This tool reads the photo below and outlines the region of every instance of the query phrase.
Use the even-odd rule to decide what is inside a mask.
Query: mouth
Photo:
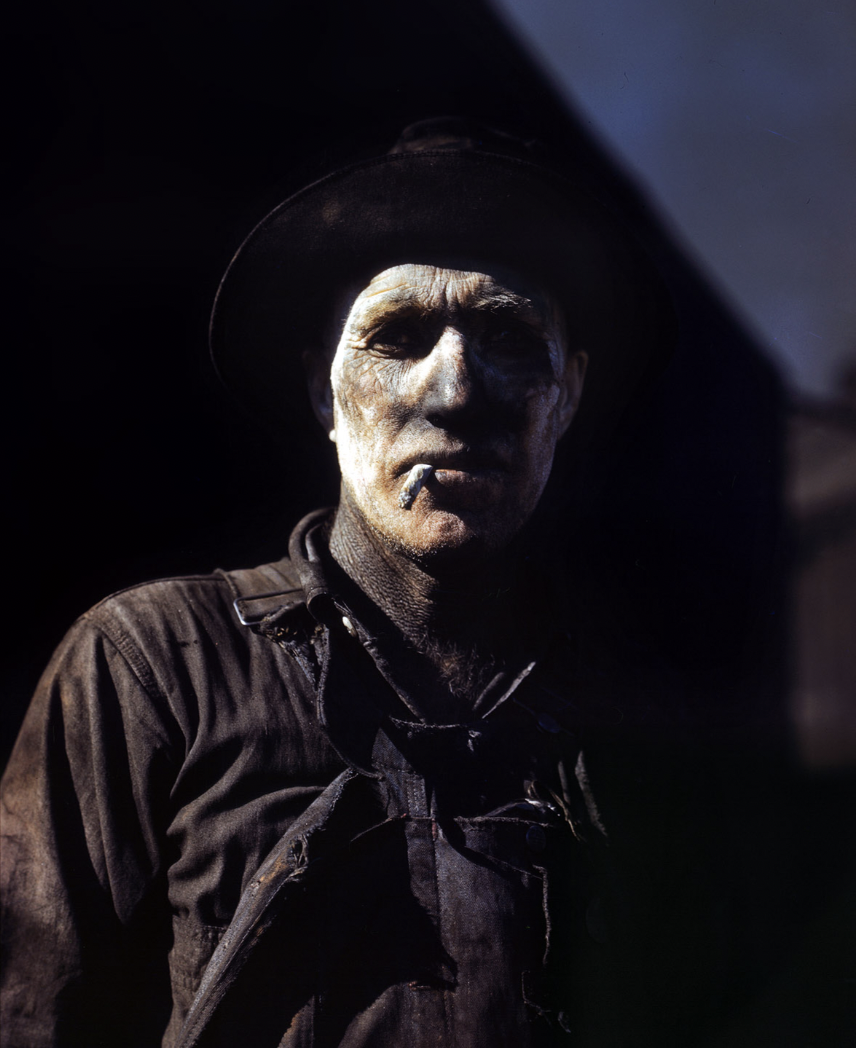
[[[464,473],[477,474],[506,469],[506,464],[500,455],[490,450],[461,447],[459,448],[427,449],[420,451],[417,455],[407,459],[397,471],[402,477],[408,474],[417,464],[430,464],[435,477],[442,473]]]
[[[468,448],[444,448],[420,454],[418,458],[406,462],[399,474],[405,481],[399,490],[398,501],[402,509],[409,510],[425,484],[430,484],[437,496],[446,488],[450,495],[457,492],[457,497],[478,495],[495,486],[499,475],[505,468],[505,464],[496,453]]]

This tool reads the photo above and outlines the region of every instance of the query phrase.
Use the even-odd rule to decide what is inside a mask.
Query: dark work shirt
[[[292,535],[289,558],[257,569],[153,582],[115,594],[84,615],[69,632],[40,683],[3,784],[4,982],[3,1039],[8,1048],[84,1045],[211,1046],[436,1046],[677,1044],[729,1005],[735,952],[731,923],[735,887],[721,858],[730,819],[716,801],[716,775],[698,775],[703,761],[645,697],[646,682],[625,667],[605,674],[559,617],[538,651],[505,667],[467,724],[428,725],[409,713],[377,642],[326,581],[322,516],[312,515]],[[202,995],[181,1033],[211,956]]]

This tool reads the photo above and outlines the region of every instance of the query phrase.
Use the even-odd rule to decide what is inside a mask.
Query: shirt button
[[[356,630],[351,620],[346,616],[342,616],[342,623],[349,634],[353,637],[357,636]]]
[[[527,845],[533,852],[540,853],[544,851],[547,845],[547,839],[545,829],[541,826],[536,824],[529,827],[526,833],[525,841]]]

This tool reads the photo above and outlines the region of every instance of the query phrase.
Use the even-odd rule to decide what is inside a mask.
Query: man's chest
[[[250,689],[199,731],[174,788],[175,815],[168,831],[175,858],[169,869],[169,893],[175,915],[174,991],[184,1013],[203,969],[260,864],[323,797],[347,764],[329,739],[327,720],[336,728],[372,734],[367,774],[355,772],[352,792],[365,798],[340,811],[335,827],[308,825],[336,860],[319,869],[312,888],[297,902],[285,900],[289,933],[280,937],[279,969],[292,971],[294,985],[303,985],[310,969],[313,1010],[324,999],[327,1017],[336,1024],[361,1004],[350,999],[357,990],[384,1012],[384,1029],[394,1014],[403,1023],[413,1009],[440,1009],[467,1024],[514,985],[505,1022],[520,1023],[531,1009],[521,990],[526,972],[527,994],[536,994],[548,942],[549,906],[585,910],[586,859],[568,818],[571,806],[581,828],[584,805],[574,775],[580,749],[569,731],[547,731],[527,705],[510,704],[499,716],[471,725],[426,725],[387,718],[360,718],[358,709],[388,685],[367,664],[344,657],[325,669],[321,716],[318,693],[307,675],[301,688],[268,672],[265,689]]]

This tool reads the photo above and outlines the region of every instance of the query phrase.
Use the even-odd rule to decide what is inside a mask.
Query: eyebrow
[[[461,308],[502,316],[519,318],[524,321],[543,323],[549,322],[549,310],[546,304],[540,307],[530,298],[506,290],[500,291],[482,290],[451,311],[453,315]],[[360,326],[381,323],[391,317],[424,316],[434,311],[422,300],[422,289],[403,284],[393,289],[384,289],[375,294],[384,296],[382,300],[367,302],[359,319]]]
[[[393,318],[400,318],[425,315],[428,311],[423,304],[419,303],[415,295],[396,296],[379,301],[367,303],[356,318],[349,316],[346,327],[355,323],[362,328],[373,326]]]
[[[506,317],[516,317],[525,321],[535,320],[541,323],[549,322],[549,306],[545,303],[541,306],[528,297],[508,291],[484,292],[468,305],[481,312],[488,312]]]

